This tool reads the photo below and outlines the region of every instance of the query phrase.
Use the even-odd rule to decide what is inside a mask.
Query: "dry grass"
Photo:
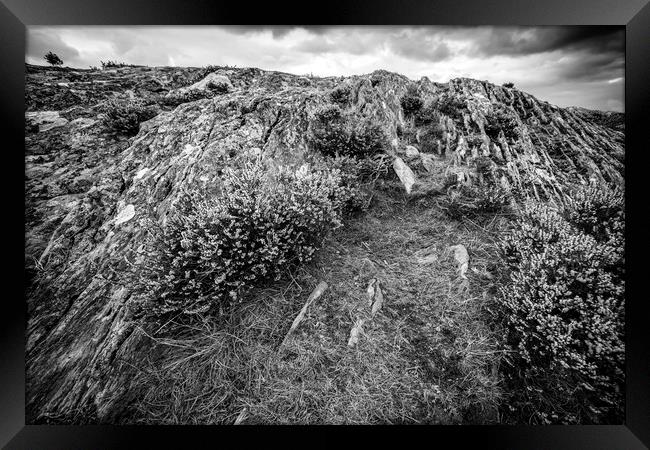
[[[376,189],[371,209],[334,233],[313,263],[288,274],[282,282],[252,292],[243,307],[220,323],[207,324],[170,339],[157,338],[157,344],[149,359],[141,363],[142,375],[138,381],[139,399],[130,420],[142,423],[205,424],[305,423],[399,423],[476,424],[500,422],[498,407],[501,394],[498,368],[503,355],[499,349],[500,333],[488,328],[492,281],[490,273],[495,256],[492,241],[500,220],[480,225],[450,221],[429,197],[409,203],[393,180]],[[331,286],[311,307],[302,323],[280,351],[278,347],[308,295],[321,279]],[[446,247],[462,242],[471,256],[468,280],[458,278],[455,262]],[[384,295],[384,307],[371,319],[366,290],[370,278],[378,278]],[[366,319],[358,346],[347,346],[350,329],[357,319]],[[431,264],[421,264],[416,256],[426,249],[439,257]]]

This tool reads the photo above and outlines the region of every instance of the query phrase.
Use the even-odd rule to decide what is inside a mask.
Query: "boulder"
[[[188,90],[205,90],[210,89],[211,85],[225,86],[228,90],[232,90],[233,86],[229,78],[223,75],[218,74],[214,72],[211,72],[203,79],[197,82],[186,88]]]
[[[207,91],[213,89],[217,86],[227,92],[233,90],[233,85],[228,77],[214,72],[211,72],[201,80],[191,85],[168,92],[166,97],[177,95],[181,95],[191,91]]]

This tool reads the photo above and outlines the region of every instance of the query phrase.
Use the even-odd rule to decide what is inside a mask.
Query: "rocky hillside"
[[[129,384],[134,374],[129,361],[146,351],[140,330],[129,321],[130,290],[116,276],[126,256],[141,243],[144,231],[137,218],[152,205],[161,221],[181,191],[197,183],[217,179],[231,158],[251,151],[279,161],[300,161],[313,152],[308,138],[319,110],[336,102],[349,116],[364,117],[381,126],[385,136],[385,153],[414,171],[415,182],[411,195],[440,192],[450,176],[458,183],[480,184],[489,175],[506,187],[527,189],[537,196],[561,202],[565,184],[591,179],[614,184],[623,184],[624,136],[620,115],[554,106],[518,90],[462,77],[441,85],[424,78],[416,82],[395,73],[377,71],[364,76],[316,78],[254,69],[224,68],[120,67],[101,70],[70,70],[26,65],[25,192],[25,254],[28,277],[27,402],[28,422],[113,421],[128,401]],[[127,136],[107,127],[103,120],[106,102],[114,98],[143,99],[157,114],[141,124],[136,136]],[[168,102],[169,97],[211,89],[215,81],[223,86],[216,94],[206,98],[188,96],[186,102]],[[416,113],[404,110],[404,96],[417,96],[422,104]]]

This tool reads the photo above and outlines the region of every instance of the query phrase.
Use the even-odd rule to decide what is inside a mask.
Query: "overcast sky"
[[[50,50],[58,54],[66,66],[84,68],[100,65],[100,60],[113,60],[134,64],[157,66],[204,66],[209,64],[259,68],[299,74],[330,75],[348,75],[369,73],[379,68],[400,73],[415,80],[425,75],[433,81],[444,82],[457,77],[470,77],[495,83],[514,82],[518,88],[559,106],[580,106],[593,109],[624,111],[624,32],[622,27],[460,27],[438,26],[416,27],[390,26],[337,26],[300,27],[286,26],[258,27],[239,26],[133,27],[80,26],[52,27],[33,26],[28,28],[26,62],[44,65],[43,55]]]

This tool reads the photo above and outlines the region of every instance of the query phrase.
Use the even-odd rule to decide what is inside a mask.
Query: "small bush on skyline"
[[[55,66],[59,66],[63,64],[63,62],[61,58],[56,54],[50,51],[48,53],[44,55],[44,58],[50,65]]]

